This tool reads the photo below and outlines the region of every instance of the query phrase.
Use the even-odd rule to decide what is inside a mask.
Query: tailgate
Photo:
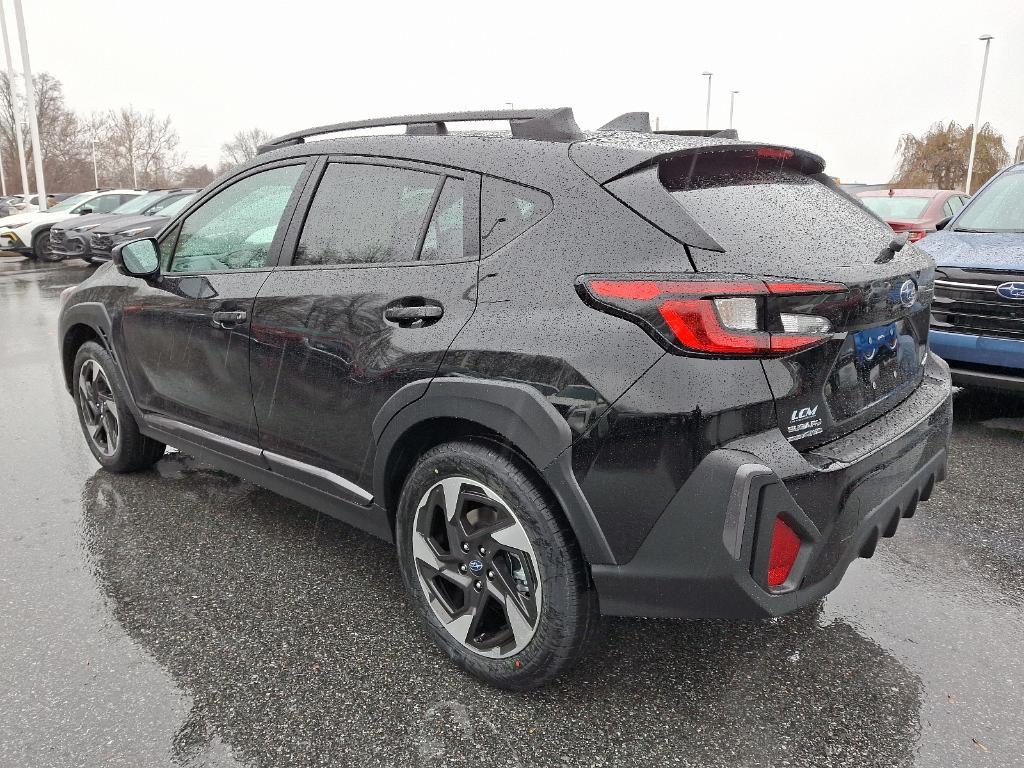
[[[841,291],[781,298],[781,312],[827,318],[832,328],[827,343],[783,357],[765,357],[763,364],[775,397],[780,429],[802,451],[841,436],[878,417],[909,396],[922,382],[934,269],[931,259],[911,245],[892,251],[894,231],[855,200],[838,189],[806,155],[787,148],[743,145],[693,150],[658,159],[656,178],[650,165],[605,186],[622,200],[627,189],[630,206],[672,235],[667,218],[677,216],[676,236],[685,242],[694,268],[697,272],[842,283]],[[674,215],[664,205],[669,195],[677,207]]]

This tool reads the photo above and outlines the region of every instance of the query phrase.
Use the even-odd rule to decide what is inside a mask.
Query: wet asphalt
[[[777,621],[607,620],[603,646],[571,675],[528,696],[498,692],[461,675],[426,639],[411,618],[391,547],[265,490],[171,452],[152,471],[123,477],[102,472],[88,451],[59,372],[55,331],[59,291],[89,275],[90,267],[50,265],[0,258],[0,766],[591,766],[1023,766],[1024,758],[1024,513],[1021,506],[1024,400],[967,392],[958,393],[949,480],[871,559],[856,562],[839,588],[818,607]]]

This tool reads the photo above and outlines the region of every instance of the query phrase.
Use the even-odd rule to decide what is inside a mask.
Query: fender
[[[375,447],[372,475],[374,499],[384,499],[388,459],[404,434],[419,423],[436,418],[454,418],[478,424],[500,434],[540,471],[568,518],[587,561],[593,563],[614,563],[615,559],[600,527],[573,474],[571,463],[572,433],[562,416],[536,389],[521,383],[480,379],[450,377],[410,383],[394,394],[384,405],[373,422],[372,430]]]
[[[101,343],[113,359],[117,369],[114,374],[120,377],[120,382],[128,394],[128,407],[138,424],[144,424],[143,415],[136,402],[118,354],[112,341],[112,322],[106,306],[102,303],[85,301],[65,307],[60,314],[58,324],[58,335],[61,360],[61,368],[65,378],[65,386],[70,394],[72,390],[72,381],[63,364],[64,344],[69,329],[76,325],[85,325],[96,331]]]
[[[112,321],[105,305],[98,302],[81,302],[64,308],[60,314],[58,324],[58,336],[60,352],[63,360],[63,354],[65,342],[69,329],[76,325],[85,325],[96,331],[100,338],[103,345],[117,362],[117,358],[111,342],[112,328]],[[71,390],[71,381],[65,371],[65,383],[69,393]]]

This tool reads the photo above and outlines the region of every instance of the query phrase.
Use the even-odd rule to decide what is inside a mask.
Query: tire
[[[598,620],[597,599],[575,537],[552,497],[525,464],[501,446],[480,439],[441,444],[424,454],[407,477],[399,501],[396,520],[396,536],[400,568],[405,586],[432,639],[465,671],[499,688],[525,691],[546,684],[578,662],[597,635]]]
[[[137,424],[128,407],[128,396],[113,359],[99,343],[89,341],[83,344],[77,352],[73,370],[73,392],[80,421],[88,446],[99,463],[106,469],[115,473],[127,473],[150,468],[163,454],[166,446],[141,434]]]
[[[48,262],[55,262],[62,261],[63,257],[58,255],[53,252],[50,242],[50,230],[47,229],[36,234],[32,240],[32,249],[33,257],[41,261]]]

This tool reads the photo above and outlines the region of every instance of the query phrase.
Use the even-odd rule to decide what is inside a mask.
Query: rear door
[[[249,336],[253,303],[257,293],[275,265],[287,220],[308,165],[305,158],[255,169],[217,190],[161,238],[163,274],[158,282],[136,281],[136,290],[122,310],[120,329],[126,351],[123,360],[138,406],[161,420],[163,429],[181,432],[184,424],[255,447],[257,440],[249,378]]]
[[[260,292],[254,308],[251,378],[261,445],[277,472],[300,472],[300,480],[320,476],[326,491],[365,502],[365,463],[371,442],[371,424],[383,403],[404,385],[434,377],[444,353],[475,308],[479,241],[478,213],[479,179],[475,174],[415,164],[335,157],[324,162],[305,214],[296,214],[281,261]]]

